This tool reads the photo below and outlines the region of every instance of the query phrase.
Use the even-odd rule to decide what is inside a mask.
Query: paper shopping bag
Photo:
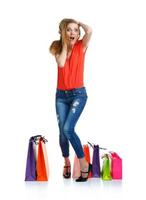
[[[80,171],[81,171],[80,167],[79,160],[75,154],[74,160],[73,169],[73,173],[72,178],[76,179],[76,178],[80,177]]]
[[[113,179],[122,179],[122,160],[118,154],[114,152],[111,152],[111,174]]]
[[[42,142],[43,144],[43,140],[42,136],[39,140],[38,147],[38,154],[36,167],[37,175],[37,181],[48,181],[48,175],[47,170],[48,170],[46,165],[44,153],[43,146]]]
[[[44,137],[43,140],[42,145],[44,157],[46,169],[47,176],[49,179],[49,166],[48,159],[46,145],[46,141],[47,141]]]
[[[89,147],[86,143],[86,145],[83,145],[83,149],[86,161],[89,163],[90,163],[90,152]],[[91,178],[92,176],[92,172],[90,172],[88,177]]]
[[[35,146],[36,146],[34,141],[34,137],[31,137],[29,140],[28,150],[27,157],[26,168],[25,177],[25,181],[35,181],[36,179],[36,165],[35,150]]]
[[[96,177],[99,178],[100,176],[100,160],[99,149],[99,145],[95,145],[93,146],[93,150],[92,165],[92,177]]]
[[[102,156],[103,161],[102,168],[102,173],[101,171],[102,179],[105,180],[111,180],[112,179],[111,174],[111,170],[110,159],[108,154],[104,154],[104,156]]]

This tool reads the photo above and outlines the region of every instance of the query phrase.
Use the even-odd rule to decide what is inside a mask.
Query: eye
[[[69,29],[68,27],[66,31],[68,32],[71,31],[70,27]]]
[[[79,32],[78,31],[77,27],[76,29],[74,29],[75,32]]]

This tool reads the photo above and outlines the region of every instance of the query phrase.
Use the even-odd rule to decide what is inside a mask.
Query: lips
[[[76,38],[72,36],[71,35],[70,40],[74,40]]]

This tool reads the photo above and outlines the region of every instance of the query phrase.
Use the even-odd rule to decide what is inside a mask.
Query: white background
[[[50,198],[69,199],[81,198],[86,199],[107,199],[111,200],[132,199],[142,198],[145,187],[145,141],[144,136],[146,132],[146,38],[146,8],[145,1],[139,0],[101,0],[80,1],[56,0],[51,1],[43,0],[2,0],[0,3],[0,132],[1,136],[0,153],[0,171],[1,193],[3,199],[32,199],[45,200]],[[81,139],[82,143],[89,141],[117,152],[123,158],[123,180],[119,181],[103,182],[102,180],[94,179],[90,180],[86,183],[80,184],[76,183],[72,180],[63,180],[62,173],[63,161],[58,143],[58,130],[55,109],[55,96],[57,77],[57,69],[55,61],[53,57],[48,50],[49,46],[53,40],[59,39],[58,29],[58,25],[61,20],[68,17],[75,19],[91,26],[93,30],[91,42],[86,54],[85,67],[85,84],[88,94],[88,102],[76,128],[77,132]],[[50,175],[48,183],[28,183],[24,182],[26,160],[29,137],[36,134],[44,134],[48,140],[47,147],[50,170]],[[74,153],[71,147],[71,161],[73,162]]]

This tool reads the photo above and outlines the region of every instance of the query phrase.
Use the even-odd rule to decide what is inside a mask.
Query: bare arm
[[[79,27],[80,25],[83,29],[85,33],[82,40],[83,40],[84,52],[88,46],[89,42],[91,38],[92,32],[92,28],[91,27],[80,22],[79,23]]]
[[[63,45],[63,46],[62,50],[60,54],[57,54],[55,55],[56,61],[59,67],[64,67],[67,56],[67,45]]]
[[[62,50],[60,54],[55,55],[56,61],[59,67],[64,67],[66,61],[67,55],[67,50],[68,42],[66,36],[65,30],[62,30],[61,34],[62,42]]]

